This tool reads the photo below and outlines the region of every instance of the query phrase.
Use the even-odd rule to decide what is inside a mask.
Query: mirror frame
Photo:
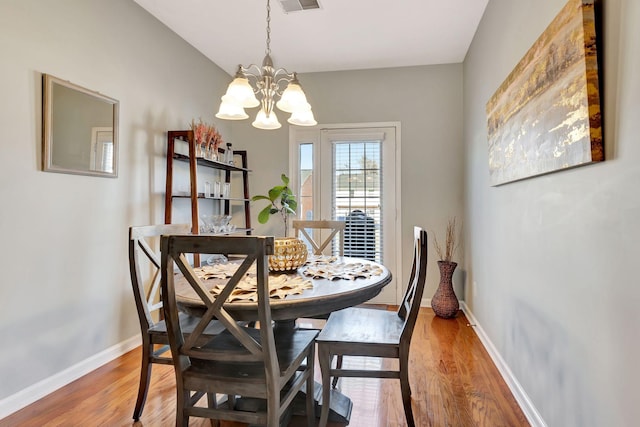
[[[42,78],[43,85],[42,96],[43,99],[42,104],[42,163],[43,171],[50,172],[106,177],[115,178],[118,176],[119,126],[118,122],[119,114],[119,101],[110,97],[77,85],[48,74],[43,73]],[[54,125],[53,120],[53,89],[54,85],[59,85],[79,92],[90,96],[97,100],[112,105],[112,121],[113,125],[112,129],[113,149],[113,172],[105,172],[96,170],[67,168],[53,164],[53,149],[55,142],[53,136]],[[91,143],[90,139],[87,143]]]

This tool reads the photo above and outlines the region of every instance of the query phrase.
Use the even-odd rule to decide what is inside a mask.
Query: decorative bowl
[[[201,232],[206,233],[223,233],[232,231],[229,223],[233,216],[227,215],[201,215],[201,218],[205,225],[201,227]]]
[[[269,269],[272,271],[278,271],[289,272],[297,270],[300,267],[306,262],[308,252],[306,244],[300,239],[293,237],[282,237],[274,239],[274,254],[268,257]]]

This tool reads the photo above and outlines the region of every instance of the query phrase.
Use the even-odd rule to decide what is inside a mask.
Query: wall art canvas
[[[486,105],[488,133],[490,182],[493,186],[604,160],[596,35],[596,13],[594,0],[570,0],[508,76]]]

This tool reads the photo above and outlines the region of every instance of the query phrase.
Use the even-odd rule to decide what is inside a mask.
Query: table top
[[[382,265],[374,262],[357,258],[338,257],[338,261],[348,263],[355,262],[378,266],[382,270],[381,274],[365,278],[347,279],[330,279],[308,277],[303,274],[306,266],[301,267],[295,272],[289,274],[301,276],[311,281],[313,288],[302,290],[302,293],[289,295],[283,298],[270,298],[271,312],[273,320],[293,320],[298,318],[318,316],[349,307],[364,303],[379,294],[384,286],[391,282],[393,276],[388,269]],[[202,302],[186,282],[177,278],[176,285],[176,299],[181,310],[196,315],[202,312],[204,308]],[[240,301],[227,303],[223,306],[238,320],[257,320],[257,306],[255,302]],[[282,272],[272,272],[269,276],[282,274]],[[205,286],[214,283],[204,280]]]

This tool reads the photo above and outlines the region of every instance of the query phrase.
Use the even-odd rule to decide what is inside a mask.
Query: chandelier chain
[[[270,35],[270,19],[271,21],[270,14],[270,2],[271,1],[267,0],[267,8],[266,6],[267,14],[267,23],[266,32],[267,36],[266,41],[266,52],[265,50],[266,55],[270,56],[271,52],[270,47],[270,40],[271,42]]]

